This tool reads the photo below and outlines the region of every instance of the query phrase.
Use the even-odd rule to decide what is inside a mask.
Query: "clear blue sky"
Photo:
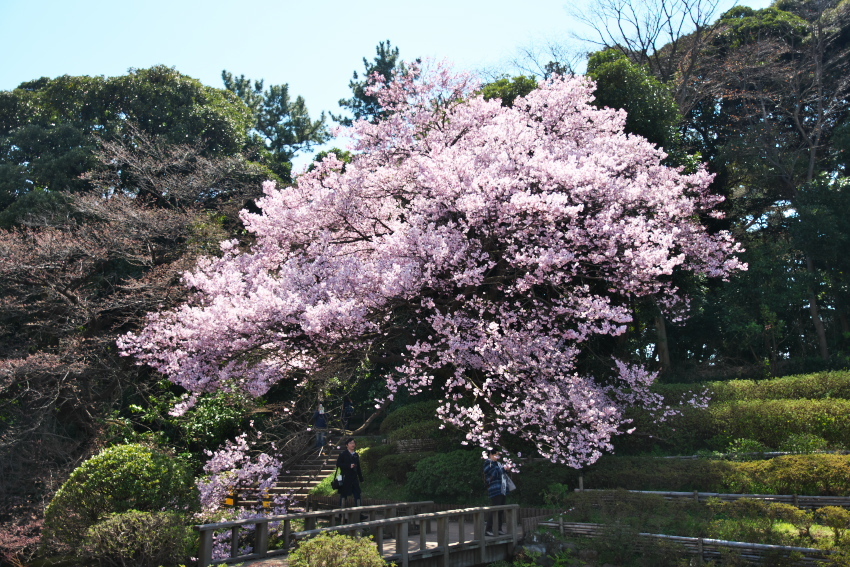
[[[376,0],[364,1],[254,0],[243,4],[228,0],[0,0],[0,90],[10,90],[25,80],[63,75],[122,75],[131,67],[143,68],[158,64],[168,65],[211,86],[220,87],[222,69],[274,84],[289,83],[291,94],[303,95],[313,116],[325,111],[339,112],[337,101],[350,95],[347,85],[353,71],[362,71],[362,57],[372,58],[378,41],[388,39],[399,47],[404,60],[418,57],[447,58],[460,67],[470,69],[503,67],[524,47],[569,39],[569,33],[581,27],[569,14],[565,0],[533,0],[526,2],[499,0],[430,0],[426,2]],[[745,4],[763,8],[768,0],[745,0]]]

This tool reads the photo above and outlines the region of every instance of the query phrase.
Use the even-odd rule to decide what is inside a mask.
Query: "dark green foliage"
[[[189,520],[182,514],[175,512],[141,512],[133,509],[127,512],[110,515],[87,530],[83,546],[84,553],[88,558],[104,566],[127,567],[159,567],[163,565],[174,565],[185,561],[195,550],[197,535],[186,525]]]
[[[511,475],[517,487],[516,497],[525,504],[539,506],[546,503],[546,495],[548,487],[554,483],[558,483],[574,488],[578,486],[579,471],[563,465],[551,463],[547,461],[538,460],[533,462],[523,463],[520,472]]]
[[[386,456],[397,454],[397,448],[395,444],[383,444],[376,445],[367,449],[359,451],[361,458],[361,464],[364,474],[380,473],[381,471],[378,466],[379,461]]]
[[[611,489],[622,488],[632,490],[721,492],[774,494],[799,494],[833,496],[850,496],[850,456],[826,454],[788,455],[765,460],[743,462],[705,459],[664,459],[649,457],[604,457],[584,471],[584,486],[589,489]],[[575,482],[566,485],[569,491],[577,486]]]
[[[399,48],[392,46],[390,40],[380,41],[376,48],[376,55],[373,61],[369,62],[365,57],[363,58],[364,70],[362,77],[355,71],[349,85],[353,96],[349,99],[341,99],[338,104],[351,113],[353,118],[331,115],[333,119],[343,125],[350,126],[354,120],[365,119],[373,123],[384,116],[384,111],[375,96],[366,94],[372,75],[377,74],[389,81],[395,72],[404,72],[404,66],[399,57]]]
[[[407,453],[393,454],[382,457],[377,464],[377,471],[396,483],[405,484],[407,480],[408,475],[416,469],[416,465],[421,461],[434,455],[434,452],[421,452],[419,453]]]
[[[251,120],[250,111],[236,95],[224,90],[209,87],[168,67],[157,66],[147,69],[133,69],[126,75],[115,77],[64,76],[53,79],[44,78],[21,85],[13,91],[0,93],[0,210],[21,196],[36,189],[56,191],[83,192],[92,190],[92,184],[80,175],[97,168],[97,161],[94,154],[99,138],[114,139],[123,135],[125,125],[131,122],[146,134],[163,138],[170,143],[183,144],[200,143],[207,154],[231,155],[244,149]]]
[[[79,216],[72,204],[72,199],[67,193],[55,191],[35,190],[21,196],[4,209],[0,205],[0,229],[9,229],[22,226],[29,220],[35,218],[47,225],[60,225],[75,217]],[[2,184],[2,171],[0,171],[0,184]],[[0,194],[4,191],[0,187]],[[4,167],[0,164],[0,170]]]
[[[485,85],[481,90],[481,94],[485,100],[500,99],[502,106],[512,107],[516,98],[525,96],[537,88],[538,84],[536,79],[532,77],[521,76],[510,78],[503,78]]]
[[[53,498],[45,513],[45,542],[75,547],[80,545],[89,527],[103,520],[111,514],[137,510],[142,512],[168,510],[188,510],[195,506],[197,499],[191,474],[174,458],[149,447],[140,445],[123,445],[109,448],[86,461],[75,470]]]
[[[225,70],[221,72],[225,88],[243,100],[253,114],[252,137],[249,145],[256,154],[253,158],[267,166],[283,180],[290,181],[291,160],[299,151],[308,150],[313,146],[327,141],[329,134],[326,127],[324,113],[316,120],[311,120],[304,98],[299,95],[292,101],[288,84],[271,85],[264,89],[264,80],[252,81],[243,75],[237,77]]]
[[[602,108],[607,107],[627,110],[626,132],[637,134],[658,145],[667,148],[675,144],[676,126],[680,119],[678,108],[670,89],[653,76],[648,69],[634,63],[619,49],[608,49],[591,55],[587,65],[587,73],[597,84],[594,104]]]
[[[410,498],[416,500],[433,500],[439,502],[448,502],[460,504],[478,501],[486,497],[486,490],[483,484],[482,477],[484,462],[480,451],[457,450],[449,453],[438,454],[420,461],[416,466],[416,470],[408,475],[406,487]]]
[[[335,532],[328,532],[311,539],[301,542],[296,550],[291,553],[288,558],[289,567],[384,567],[386,564],[377,549],[371,537],[367,538],[353,537]]]
[[[437,400],[428,400],[414,403],[404,406],[394,411],[387,416],[381,424],[380,429],[381,434],[385,434],[407,426],[416,423],[434,420],[437,409],[441,402]]]

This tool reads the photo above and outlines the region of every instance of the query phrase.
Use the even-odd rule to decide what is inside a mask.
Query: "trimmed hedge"
[[[140,511],[187,510],[197,506],[197,495],[191,473],[175,459],[150,447],[135,444],[110,447],[86,461],[76,469],[55,495],[45,512],[45,532],[44,541],[56,544],[62,544],[76,548],[80,546],[88,528],[112,514],[135,510]]]
[[[382,457],[378,462],[376,471],[393,481],[400,484],[405,484],[407,480],[408,475],[416,469],[416,465],[424,459],[433,456],[435,452],[422,452],[418,453],[411,453],[393,454]]]
[[[380,426],[380,433],[385,434],[419,422],[433,421],[436,417],[436,411],[441,402],[438,400],[428,400],[407,405],[396,410],[389,414],[383,421]]]
[[[743,462],[702,459],[668,459],[648,457],[605,457],[584,471],[584,487],[590,489],[617,489],[664,491],[689,491],[776,494],[795,494],[837,496],[850,496],[850,456],[825,454],[789,455],[766,460]],[[570,490],[577,487],[577,475],[563,484]]]
[[[474,502],[486,498],[486,491],[483,481],[483,470],[484,462],[480,451],[459,450],[446,453],[440,453],[417,462],[415,470],[408,475],[406,486],[409,498],[413,500],[430,500],[460,504]]]
[[[712,401],[717,402],[753,400],[798,399],[824,399],[831,398],[850,399],[850,371],[833,371],[761,380],[739,380],[712,382],[701,384],[658,384],[652,388],[665,396],[668,401],[678,402],[686,392],[698,392],[707,389]]]
[[[723,451],[736,439],[747,439],[758,442],[773,450],[787,445],[790,440],[805,435],[821,438],[831,447],[840,448],[850,439],[850,400],[840,399],[807,400],[803,399],[780,399],[725,402],[711,405],[708,409],[683,408],[681,415],[673,417],[662,423],[655,423],[647,414],[636,411],[631,412],[637,435],[626,435],[615,440],[615,446],[618,454],[631,454],[660,450],[670,453],[694,453],[699,450],[707,449]]]
[[[86,555],[101,565],[120,567],[145,567],[178,564],[191,555],[196,543],[197,536],[187,525],[189,520],[183,514],[175,512],[143,512],[133,510],[112,515],[92,526],[86,532],[83,548]]]
[[[396,444],[382,444],[358,450],[364,474],[370,474],[375,472],[379,472],[378,465],[379,461],[384,457],[398,453]]]

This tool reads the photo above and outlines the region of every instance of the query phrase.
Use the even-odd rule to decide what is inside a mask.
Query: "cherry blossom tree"
[[[383,364],[390,393],[442,387],[445,401],[437,412],[442,420],[466,430],[467,441],[487,448],[513,435],[533,442],[544,457],[576,467],[595,461],[625,427],[624,409],[635,404],[665,412],[660,399],[649,391],[654,373],[612,358],[607,372],[590,375],[578,366],[584,348],[593,338],[622,335],[631,321],[634,299],[651,295],[673,313],[688,303],[670,281],[677,269],[722,278],[744,267],[735,257],[738,247],[727,233],[710,234],[698,221],[721,200],[706,191],[712,177],[704,169],[692,174],[660,165],[665,153],[640,137],[624,134],[625,112],[591,107],[594,84],[585,77],[554,77],[509,107],[476,94],[477,81],[442,64],[426,69],[415,63],[391,82],[377,78],[372,90],[389,114],[380,122],[357,121],[347,133],[355,139],[355,160],[346,165],[331,155],[287,189],[265,183],[260,214],[242,213],[243,222],[256,239],[250,249],[240,249],[234,241],[222,242],[223,257],[203,260],[183,279],[196,292],[189,302],[174,310],[151,314],[146,328],[119,341],[124,353],[157,369],[193,393],[238,388],[259,397],[281,380],[307,381],[332,367],[339,374],[354,361]]]

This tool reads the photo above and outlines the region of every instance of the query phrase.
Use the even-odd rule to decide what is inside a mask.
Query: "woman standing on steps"
[[[354,496],[355,506],[361,506],[361,492],[360,483],[364,481],[361,468],[359,455],[355,452],[356,444],[354,438],[350,437],[345,440],[345,448],[340,454],[337,460],[336,467],[340,470],[343,477],[342,484],[339,490],[340,496],[340,509],[345,507],[348,496]]]

